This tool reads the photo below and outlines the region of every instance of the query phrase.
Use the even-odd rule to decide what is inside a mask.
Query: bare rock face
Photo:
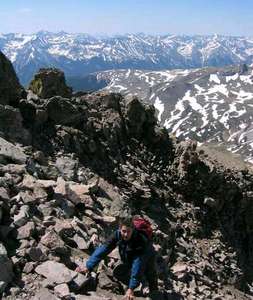
[[[11,105],[15,105],[17,104],[19,99],[26,96],[25,94],[26,94],[23,88],[20,84],[16,74],[13,67],[11,63],[1,51],[0,54],[0,104],[5,105],[9,104]]]
[[[66,85],[64,73],[57,69],[49,68],[47,69],[40,69],[38,73],[34,76],[34,78],[30,83],[29,88],[33,93],[42,98],[50,98],[54,96],[71,97],[72,91],[72,89]]]

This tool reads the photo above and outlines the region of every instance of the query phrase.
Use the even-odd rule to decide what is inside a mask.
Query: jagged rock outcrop
[[[121,299],[125,286],[112,278],[112,269],[120,258],[115,251],[88,278],[75,272],[76,266],[84,264],[92,250],[101,243],[116,226],[118,216],[140,214],[151,221],[154,231],[154,244],[157,251],[157,262],[160,292],[154,299],[248,299],[252,298],[253,264],[252,214],[253,176],[248,170],[237,171],[225,168],[208,158],[203,151],[199,151],[195,142],[178,143],[176,139],[169,137],[167,131],[157,125],[153,108],[145,105],[135,98],[125,99],[119,94],[96,93],[77,96],[70,99],[59,96],[48,99],[32,98],[22,100],[19,109],[24,125],[32,138],[29,145],[11,143],[3,138],[0,153],[0,267],[6,269],[5,276],[0,278],[0,289],[3,299],[87,299]],[[37,121],[38,110],[44,117]],[[144,299],[140,290],[138,300]],[[60,114],[55,114],[59,108]]]
[[[29,88],[33,93],[42,98],[50,98],[55,96],[70,97],[72,93],[72,89],[66,85],[64,73],[61,71],[57,69],[51,68],[42,68],[44,69],[40,69],[38,73],[34,76],[33,80],[29,83]]]
[[[13,67],[11,63],[4,54],[0,51],[0,105],[5,105],[9,104],[13,105],[17,105],[19,99],[26,96],[25,90],[23,88],[19,83],[19,81]]]
[[[65,98],[61,98],[60,96],[56,96],[49,99],[45,107],[47,112],[48,118],[49,118],[55,123],[61,124],[65,125],[72,124],[79,121],[79,123],[81,118],[82,118],[81,114],[75,106],[69,100]]]

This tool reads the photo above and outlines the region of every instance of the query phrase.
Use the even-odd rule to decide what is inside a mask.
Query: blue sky
[[[116,34],[141,32],[155,34],[162,34],[166,33],[177,34],[205,34],[242,35],[253,36],[253,23],[252,19],[253,11],[253,0],[137,0],[7,0],[2,0],[0,6],[0,33],[16,32],[29,33],[45,30],[55,32],[63,30],[69,32],[83,32],[93,34],[106,34],[111,35]]]

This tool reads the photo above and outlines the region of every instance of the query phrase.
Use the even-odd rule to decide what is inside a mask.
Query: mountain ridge
[[[179,36],[175,35],[164,35],[130,34],[107,37],[97,37],[86,34],[72,34],[64,32],[53,33],[42,31],[33,34],[16,34],[12,33],[0,35],[0,49],[12,62],[22,84],[27,84],[31,79],[33,75],[40,67],[56,67],[62,69],[67,77],[72,76],[83,76],[98,71],[102,71],[112,69],[120,69],[124,68],[152,70],[173,69],[179,68],[183,69],[196,68],[208,66],[221,66],[244,63],[248,64],[252,64],[253,60],[253,38],[249,37],[239,37],[215,35],[211,36],[192,35],[194,36],[183,35]]]

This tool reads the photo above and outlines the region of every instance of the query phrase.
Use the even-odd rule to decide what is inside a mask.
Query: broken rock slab
[[[62,177],[66,180],[73,180],[77,177],[78,163],[77,161],[69,157],[58,157],[56,160],[55,166],[56,166],[60,173]]]
[[[39,262],[46,261],[47,259],[47,255],[49,251],[47,247],[43,246],[42,244],[38,244],[35,248],[35,246],[30,248],[27,253],[31,260],[35,262]]]
[[[62,283],[64,284],[57,285],[54,289],[55,294],[61,298],[65,298],[70,296],[70,291],[68,285],[66,283]]]
[[[70,287],[72,291],[77,292],[78,292],[81,290],[83,291],[94,290],[96,286],[96,278],[92,276],[86,275],[79,273],[77,273],[77,276],[73,278],[72,282],[70,283]]]
[[[56,297],[56,296],[49,292],[49,290],[45,288],[41,288],[31,300],[60,300],[60,298]]]
[[[47,278],[50,282],[59,284],[66,283],[67,283],[73,280],[73,278],[77,276],[77,273],[72,271],[65,266],[64,264],[53,261],[46,261],[38,266],[35,270],[37,274],[39,274]]]
[[[22,207],[21,205],[20,212],[19,210],[18,214],[14,215],[14,225],[18,227],[20,227],[26,224],[27,223],[30,216],[29,211],[29,206],[27,205],[23,205]]]
[[[26,162],[27,158],[26,154],[23,152],[22,148],[11,143],[0,137],[0,162],[6,162],[4,161],[16,163],[23,164]]]
[[[30,237],[31,237],[35,230],[35,226],[34,222],[30,222],[26,223],[23,227],[22,225],[20,228],[18,228],[17,240],[28,239]]]
[[[52,251],[57,252],[55,253],[65,254],[67,251],[67,249],[64,242],[56,232],[52,230],[49,230],[49,231],[44,234],[46,235],[43,235],[40,241],[42,245],[46,246],[48,248]]]
[[[109,296],[104,296],[95,292],[89,292],[89,295],[76,295],[75,299],[78,300],[119,300],[123,298],[122,296],[117,296],[113,295]]]

